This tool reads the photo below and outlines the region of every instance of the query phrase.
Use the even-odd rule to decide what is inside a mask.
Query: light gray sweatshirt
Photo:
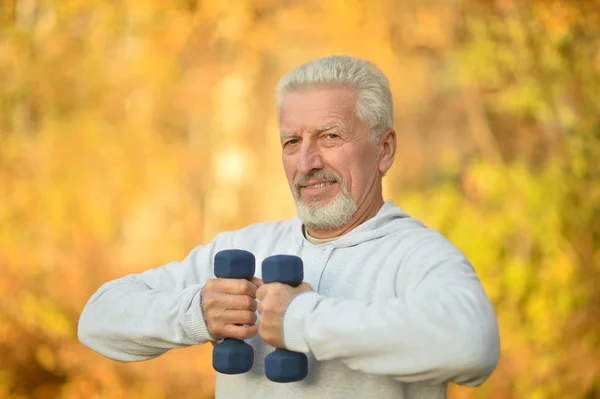
[[[438,232],[425,226],[388,201],[376,216],[334,241],[315,246],[305,239],[299,218],[279,222],[254,224],[240,230],[221,233],[209,244],[195,248],[184,260],[106,283],[91,297],[80,318],[78,333],[80,341],[89,348],[109,358],[124,362],[141,361],[157,357],[169,350],[215,341],[209,334],[201,309],[200,292],[206,281],[213,277],[213,260],[216,253],[226,249],[246,249],[256,256],[257,276],[261,276],[261,262],[268,256],[279,254],[297,255],[303,259],[305,279],[316,291],[295,296],[284,313],[283,326],[284,341],[287,349],[307,353],[309,360],[309,376],[299,383],[273,383],[264,376],[264,357],[272,351],[258,336],[247,341],[255,348],[254,368],[246,374],[236,375],[217,374],[216,398],[394,398],[398,399],[445,398],[448,382],[475,387],[484,382],[496,367],[499,355],[499,336],[495,312],[472,266],[462,253]]]

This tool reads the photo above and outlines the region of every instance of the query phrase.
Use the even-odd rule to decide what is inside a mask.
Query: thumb
[[[305,282],[302,282],[301,284],[297,286],[297,289],[301,292],[314,291],[314,290],[311,285]]]
[[[259,287],[263,285],[264,285],[264,281],[261,279],[257,277],[251,277],[253,278],[249,281],[253,284],[258,288]]]

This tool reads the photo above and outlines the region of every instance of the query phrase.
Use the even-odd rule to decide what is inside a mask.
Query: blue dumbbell
[[[253,367],[254,352],[252,346],[241,340],[227,338],[216,345],[213,350],[213,368],[218,372],[226,374],[239,374],[247,372]],[[224,250],[216,254],[214,264],[214,272],[216,277],[232,279],[250,279],[254,276],[255,270],[255,258],[253,254],[249,252],[241,250]]]
[[[268,379],[275,382],[292,382],[299,381],[305,378],[308,373],[308,360],[305,354],[277,348],[265,358],[265,371]],[[262,278],[265,283],[277,282],[293,286],[297,286],[303,282],[303,262],[299,257],[288,255],[277,255],[266,258],[262,264]]]

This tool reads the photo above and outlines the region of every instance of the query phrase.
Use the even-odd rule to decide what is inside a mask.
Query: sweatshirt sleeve
[[[130,275],[105,283],[93,295],[84,308],[80,317],[78,327],[78,338],[83,345],[110,359],[125,362],[142,361],[157,357],[172,349],[180,348],[215,340],[209,333],[202,312],[200,301],[201,290],[207,280],[213,277],[213,259],[218,250],[227,248],[229,238],[223,234],[207,245],[195,248],[183,261],[175,262],[137,274]]]
[[[495,369],[499,356],[499,335],[495,311],[471,265],[459,250],[440,235],[419,246],[399,267],[406,270],[397,274],[401,277],[397,283],[398,295],[386,300],[368,300],[328,298],[313,292],[300,294],[291,301],[284,315],[283,328],[285,346],[289,350],[313,354],[318,361],[339,360],[353,370],[392,377],[401,382],[452,383],[473,387],[482,384]]]

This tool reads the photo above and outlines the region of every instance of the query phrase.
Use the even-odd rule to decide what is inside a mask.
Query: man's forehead
[[[329,114],[344,116],[354,111],[356,103],[356,97],[354,92],[346,88],[309,88],[287,93],[283,98],[280,105],[280,113],[293,119],[297,117],[305,117],[307,114],[325,117]]]
[[[327,123],[325,124],[312,129],[308,129],[310,131],[314,133],[319,133],[336,128],[341,128],[343,124],[339,123]],[[295,132],[284,130],[280,131],[280,136],[283,137],[297,136],[300,132]]]
[[[354,94],[346,88],[311,88],[288,93],[283,99],[279,113],[279,124],[281,133],[322,132],[337,127],[345,128],[354,123],[355,113],[355,107]]]
[[[332,129],[332,128],[341,126],[341,124],[337,123],[331,123],[324,125],[315,129],[316,134],[317,133]]]

